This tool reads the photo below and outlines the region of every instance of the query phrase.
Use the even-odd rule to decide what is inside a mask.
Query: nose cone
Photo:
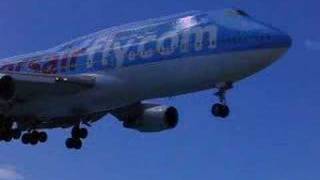
[[[286,33],[276,28],[270,26],[266,26],[267,32],[268,35],[269,33],[270,38],[268,42],[266,42],[267,46],[271,49],[271,51],[267,60],[270,63],[280,59],[289,49],[292,45],[292,39],[289,34]]]
[[[292,45],[292,38],[286,33],[276,29],[272,29],[270,32],[271,37],[271,41],[275,48],[285,48],[289,49]]]
[[[278,59],[285,54],[292,45],[292,39],[289,34],[284,32],[281,30],[274,27],[270,25],[266,25],[266,24],[261,22],[257,22],[254,30],[255,34],[257,40],[254,42],[258,43],[256,44],[259,48],[268,50],[271,52],[265,58],[266,64],[270,64]]]
[[[262,68],[266,67],[270,65],[274,62],[278,60],[285,54],[286,54],[289,49],[292,45],[292,38],[286,33],[282,31],[275,28],[269,26],[265,26],[265,28],[266,28],[264,32],[268,34],[269,39],[268,37],[266,41],[260,41],[261,44],[263,44],[262,46],[266,47],[266,54],[262,55],[261,59],[260,64]]]
[[[269,48],[284,48],[288,49],[291,47],[292,43],[292,38],[285,32],[279,29],[272,26],[273,25],[268,25],[260,21],[256,20],[251,20],[254,21],[255,21],[255,25],[253,25],[253,31],[255,31],[257,36],[262,36],[266,35],[268,37],[260,39],[259,43],[262,44],[263,44]]]
[[[287,34],[283,34],[283,38],[286,46],[289,48],[292,46],[292,40],[291,36]]]
[[[257,53],[257,61],[250,61],[255,63],[251,65],[254,72],[259,71],[267,67],[276,61],[280,59],[283,55],[287,53],[288,49],[292,46],[292,40],[290,36],[286,33],[278,29],[260,22],[259,22],[255,24],[251,27],[255,27],[252,30],[255,37],[255,41],[252,45],[253,48],[257,48],[257,50],[261,53]]]

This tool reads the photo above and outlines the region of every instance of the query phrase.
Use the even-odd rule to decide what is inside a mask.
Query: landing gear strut
[[[87,138],[88,134],[88,130],[85,128],[81,128],[78,126],[76,126],[72,128],[71,135],[72,137],[67,139],[65,143],[66,147],[69,149],[77,149],[77,150],[81,149],[82,145],[82,140],[80,139],[84,139]]]
[[[217,85],[218,90],[219,91],[214,94],[219,98],[219,103],[214,104],[212,107],[211,111],[214,116],[217,117],[225,118],[229,116],[230,112],[230,110],[228,106],[227,107],[226,95],[226,91],[232,88],[232,83],[224,83],[218,86]]]

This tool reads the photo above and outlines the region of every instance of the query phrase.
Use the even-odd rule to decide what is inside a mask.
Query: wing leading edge
[[[4,72],[0,72],[0,84],[3,83],[3,86],[0,87],[7,87],[0,90],[0,95],[5,96],[1,98],[6,100],[12,98],[9,96],[13,96],[24,99],[33,98],[36,96],[47,95],[66,95],[80,92],[81,91],[93,88],[96,83],[96,77],[93,75],[52,75],[33,73],[26,73]]]

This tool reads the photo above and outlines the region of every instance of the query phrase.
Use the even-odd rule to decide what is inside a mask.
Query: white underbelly
[[[206,89],[213,88],[216,83],[228,81],[234,82],[249,76],[264,68],[276,60],[286,49],[268,49],[262,50],[236,52],[189,58],[175,59],[159,62],[133,66],[129,67],[125,67],[107,72],[105,76],[116,77],[121,83],[115,86],[110,83],[106,86],[77,94],[74,95],[54,97],[49,96],[43,99],[37,100],[22,104],[14,108],[12,113],[20,115],[31,114],[47,118],[69,116],[82,111],[86,113],[103,111],[112,109],[142,100],[176,95],[188,93]]]
[[[179,59],[172,60],[132,67],[122,69],[122,72],[118,72],[117,76],[120,76],[126,83],[126,88],[128,89],[130,96],[139,100],[164,97],[194,92],[211,88],[214,88],[215,84],[228,81],[235,82],[251,75],[263,69],[275,61],[287,49],[264,49],[266,50],[245,51],[196,57]]]

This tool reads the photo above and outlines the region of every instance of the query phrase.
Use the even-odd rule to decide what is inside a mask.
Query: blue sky
[[[186,180],[203,179],[246,180],[251,179],[268,180],[272,179],[291,180],[314,180],[320,178],[320,140],[320,114],[319,55],[320,51],[319,22],[319,1],[283,0],[254,1],[244,0],[187,0],[183,1],[161,0],[156,1],[146,0],[54,0],[30,0],[26,1],[14,0],[1,0],[0,5],[0,57],[6,57],[48,48],[68,40],[114,25],[196,9],[207,10],[229,7],[238,7],[247,11],[258,19],[272,24],[289,33],[294,41],[293,47],[286,56],[269,68],[260,73],[237,84],[228,96],[232,114],[227,121],[218,121],[210,115],[210,107],[215,101],[210,91],[181,96],[171,99],[157,100],[162,103],[176,106],[181,112],[181,122],[175,130],[154,134],[142,134],[131,130],[123,129],[115,119],[109,116],[90,129],[90,137],[86,140],[84,148],[77,152],[67,150],[64,146],[64,141],[70,135],[68,130],[49,130],[49,143],[33,147],[25,146],[18,142],[0,145],[0,179],[8,180],[21,179],[29,180],[86,179],[102,180],[106,179],[119,180],[137,179],[142,180]]]

